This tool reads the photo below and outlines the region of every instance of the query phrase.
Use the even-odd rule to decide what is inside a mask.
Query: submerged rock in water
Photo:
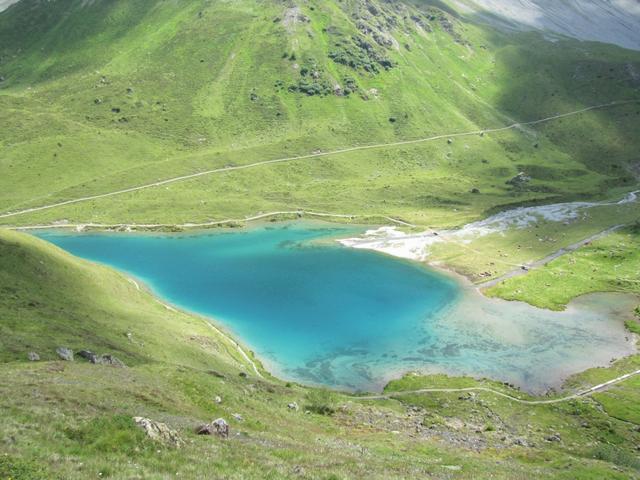
[[[60,347],[56,349],[56,352],[61,359],[65,361],[73,361],[74,359],[74,355],[72,350],[64,347]]]
[[[180,437],[177,432],[171,429],[165,423],[156,422],[144,417],[132,417],[137,426],[143,429],[149,438],[153,440],[168,444],[177,448],[181,447],[185,443]]]

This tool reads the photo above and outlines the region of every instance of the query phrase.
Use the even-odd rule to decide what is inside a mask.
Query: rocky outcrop
[[[153,440],[178,448],[184,445],[184,441],[180,437],[177,432],[171,429],[165,423],[156,422],[144,417],[134,417],[133,419],[137,426],[144,430],[148,437]]]
[[[109,354],[98,355],[90,351],[86,350],[82,350],[77,352],[76,351],[76,355],[88,361],[93,364],[100,365],[107,365],[122,368],[126,366],[123,362],[113,355]]]
[[[74,355],[72,350],[68,348],[62,347],[56,348],[56,352],[60,359],[64,360],[65,361],[73,361],[74,359]]]
[[[521,172],[506,182],[506,184],[510,185],[516,188],[522,188],[526,185],[531,181],[531,177],[526,174],[527,173]]]
[[[97,359],[98,359],[97,355],[90,351],[86,350],[82,350],[76,353],[77,356],[89,361],[92,363],[97,363]]]
[[[222,418],[219,418],[208,424],[204,424],[200,426],[195,430],[198,435],[213,435],[217,436],[221,438],[228,438],[230,430],[228,423]]]
[[[115,356],[109,354],[105,354],[105,355],[100,356],[96,362],[92,362],[94,363],[113,366],[119,368],[124,368],[125,364]]]

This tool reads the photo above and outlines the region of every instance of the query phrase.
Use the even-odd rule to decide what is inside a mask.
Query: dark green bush
[[[593,451],[593,457],[599,460],[605,461],[619,466],[632,468],[636,470],[640,470],[640,460],[634,455],[625,450],[616,447],[612,445],[600,445]]]
[[[306,397],[307,404],[306,405],[306,409],[317,414],[329,416],[335,414],[335,403],[336,401],[335,396],[331,391],[323,389],[316,389],[308,393]]]

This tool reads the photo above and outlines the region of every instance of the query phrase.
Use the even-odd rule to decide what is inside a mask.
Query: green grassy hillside
[[[356,216],[360,222],[387,223],[390,216],[423,227],[453,227],[514,206],[587,199],[616,201],[637,187],[640,177],[640,53],[609,45],[565,39],[551,42],[538,33],[503,33],[461,17],[442,1],[330,0],[147,1],[107,0],[22,0],[0,13],[0,227],[45,224],[179,224],[243,218],[265,212],[303,210]],[[591,396],[554,404],[526,405],[486,391],[413,394],[377,401],[291,384],[270,376],[252,355],[203,318],[174,310],[119,273],[78,259],[27,235],[0,229],[0,479],[148,478],[313,479],[403,478],[602,479],[640,478],[639,376]],[[499,275],[615,225],[632,224],[640,218],[636,203],[595,206],[569,222],[546,222],[462,242],[444,242],[435,246],[431,258],[475,279]],[[576,295],[602,290],[638,293],[638,232],[629,227],[543,267],[494,287],[489,293],[559,309]],[[222,172],[136,191],[10,216],[2,214],[126,189],[197,172],[370,145],[376,147]],[[511,387],[486,380],[408,375],[388,385],[388,394],[430,387],[482,387],[526,399]],[[640,368],[638,354],[572,378],[566,385],[567,394]],[[131,420],[137,415],[165,423],[186,442],[179,450],[151,440]],[[127,367],[61,361],[55,351],[60,347],[117,356]],[[195,428],[220,416],[229,422],[232,434],[228,440],[195,435]],[[498,132],[456,136],[577,111],[615,101],[627,102]],[[507,183],[521,171],[532,179],[524,184]],[[431,142],[396,144],[436,136]],[[29,352],[37,352],[40,361],[28,361]],[[629,322],[630,331],[639,332],[638,322]]]
[[[611,46],[567,40],[553,43],[534,33],[505,35],[467,22],[438,7],[441,2],[292,2],[243,0],[239,2],[100,1],[62,0],[51,2],[24,0],[0,14],[0,114],[3,128],[0,134],[2,181],[0,211],[5,212],[111,191],[214,168],[369,144],[378,144],[502,126],[617,100],[639,99],[640,53]],[[5,224],[47,223],[53,221],[124,223],[180,223],[242,217],[263,212],[296,208],[341,214],[392,215],[420,225],[455,225],[485,215],[489,210],[523,202],[604,196],[611,188],[629,188],[637,182],[640,104],[627,104],[509,131],[420,144],[355,152],[208,176],[156,188],[0,220]],[[515,189],[505,182],[522,170],[534,177],[528,188]]]
[[[25,235],[1,231],[0,236],[0,341],[0,478],[22,479],[123,478],[228,478],[233,479],[296,478],[341,479],[372,478],[632,478],[640,473],[640,465],[632,448],[639,442],[635,379],[622,384],[596,397],[552,405],[526,406],[486,392],[411,395],[397,400],[364,400],[337,393],[329,393],[279,381],[264,373],[259,377],[233,344],[200,318],[169,310],[117,272],[72,257],[49,244]],[[468,379],[408,376],[388,386],[388,392],[433,386],[458,387],[482,386],[523,397],[504,385]],[[179,449],[148,439],[131,418],[138,415],[168,424],[186,443]],[[59,360],[54,350],[61,346],[115,355],[126,364],[125,368],[92,364],[77,356],[72,363]],[[608,369],[597,369],[573,381],[572,387],[611,378],[638,366],[638,358],[630,358]],[[222,416],[230,423],[231,435],[228,440],[195,435],[196,426]],[[38,352],[42,360],[29,362],[27,353]],[[296,401],[301,410],[289,410],[287,404]],[[558,434],[560,441],[546,439]]]

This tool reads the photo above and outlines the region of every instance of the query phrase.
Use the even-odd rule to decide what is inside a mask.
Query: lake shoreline
[[[608,364],[594,365],[584,370],[568,373],[550,388],[542,392],[537,392],[506,382],[501,379],[469,374],[459,374],[449,371],[444,368],[436,368],[430,371],[410,370],[389,371],[379,382],[379,387],[372,391],[364,391],[351,388],[347,386],[328,386],[321,383],[316,383],[288,377],[285,369],[276,362],[255,353],[255,347],[248,344],[246,340],[240,340],[240,335],[219,319],[212,316],[193,311],[185,307],[172,303],[158,294],[144,281],[127,272],[117,271],[125,276],[140,289],[151,296],[160,304],[166,308],[174,310],[190,316],[195,316],[205,322],[227,341],[234,345],[244,353],[249,363],[260,378],[265,374],[284,382],[296,383],[306,387],[324,388],[356,396],[370,394],[383,394],[390,383],[411,374],[423,377],[444,375],[449,378],[470,379],[480,382],[484,381],[501,383],[532,398],[548,398],[552,395],[559,395],[568,391],[567,383],[574,377],[582,374],[592,369],[611,368],[618,362],[624,360],[640,353],[638,346],[640,336],[626,329],[629,335],[629,344],[633,345],[634,349],[633,353],[626,353],[618,358],[612,358]],[[439,272],[464,283],[463,288],[472,289],[479,295],[483,295],[481,290],[477,288],[465,277],[455,272],[439,268]],[[572,299],[566,308],[573,309],[581,302],[591,297],[611,294],[610,292],[597,292],[586,294]],[[485,297],[497,303],[525,303],[497,298]],[[638,296],[626,293],[613,294],[619,297],[632,297],[636,300],[640,300]]]
[[[211,324],[233,343],[239,346],[247,346],[252,360],[257,360],[262,371],[276,376],[284,380],[289,379],[295,382],[308,385],[322,385],[322,383],[293,378],[276,362],[264,355],[257,354],[255,347],[223,320],[218,320],[215,315],[200,313],[176,304],[166,299],[147,285],[145,281],[127,272],[124,275],[131,276],[144,285],[146,290],[150,292],[161,304],[184,311],[189,314],[195,314]],[[457,283],[462,290],[467,291],[474,290],[476,295],[482,295],[481,291],[466,277],[441,265],[431,265],[426,263],[404,260],[409,265],[434,271]],[[375,391],[383,390],[388,382],[416,370],[412,369],[401,369],[393,371],[387,371],[382,380],[377,383]],[[430,371],[423,370],[424,375],[447,373],[457,377],[484,378],[487,375],[475,375],[454,373],[450,370],[438,368],[431,368]],[[553,389],[562,388],[568,379],[580,371],[570,371],[557,383],[553,385]],[[343,387],[336,385],[331,387],[336,389],[354,392],[360,391],[347,386]],[[513,304],[515,302],[499,299],[486,299],[493,303]],[[638,349],[631,351],[627,350],[619,353],[625,356],[636,354]],[[594,367],[608,367],[609,363],[600,362],[596,365],[591,365],[587,369]],[[538,395],[545,392],[535,392],[524,386],[523,391]],[[337,225],[331,222],[318,221],[313,223],[324,225]],[[181,232],[187,236],[192,236],[198,232]],[[282,227],[282,222],[274,223],[274,227]],[[272,222],[265,222],[262,226],[267,228]],[[214,233],[210,230],[205,230],[201,233]],[[120,232],[107,231],[103,232],[116,234]],[[289,222],[297,226],[300,222]],[[243,338],[241,342],[234,339]],[[635,338],[633,342],[635,347]]]

